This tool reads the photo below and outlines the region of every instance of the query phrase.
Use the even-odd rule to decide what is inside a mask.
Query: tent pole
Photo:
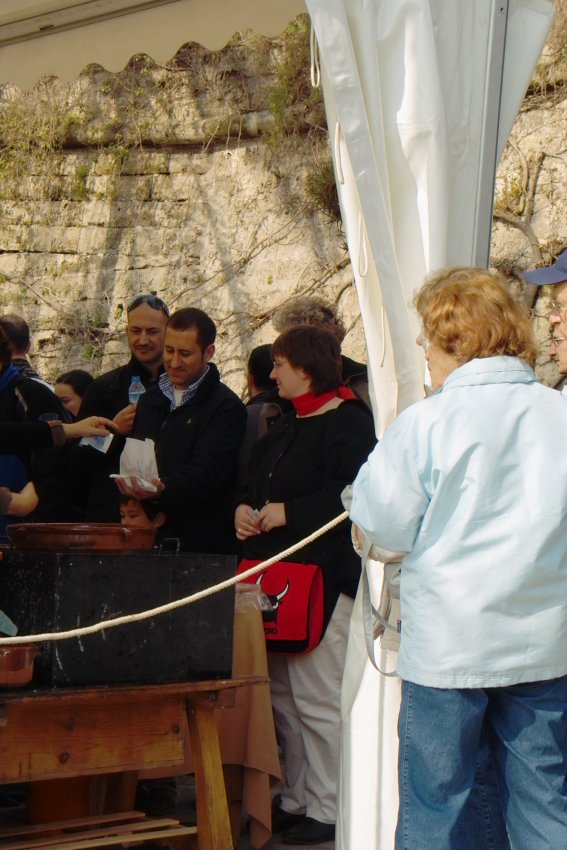
[[[481,138],[479,177],[475,202],[476,211],[472,244],[472,265],[488,268],[490,254],[492,217],[497,160],[499,147],[498,142],[504,64],[509,5],[509,0],[492,0],[487,62],[487,72],[485,80],[484,109]]]

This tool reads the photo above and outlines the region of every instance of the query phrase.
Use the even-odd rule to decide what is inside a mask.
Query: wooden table
[[[235,688],[266,682],[264,677],[245,677],[236,679],[139,686],[118,686],[0,693],[0,783],[32,782],[31,789],[45,788],[43,782],[60,782],[76,777],[103,777],[89,784],[90,807],[103,811],[112,802],[114,811],[121,806],[128,808],[138,771],[154,768],[175,768],[184,762],[187,728],[195,773],[198,847],[202,850],[232,850],[233,846],[223,776],[217,727],[214,715],[215,708],[234,706]],[[64,795],[62,799],[70,816],[82,817],[86,801]],[[112,781],[112,774],[122,773],[119,783]],[[52,812],[51,820],[59,820],[58,813]]]
[[[229,711],[219,710],[214,711],[217,726],[234,843],[236,847],[242,828],[242,815],[247,818],[251,845],[260,849],[271,838],[271,787],[281,779],[279,756],[275,732],[268,678],[268,667],[262,618],[256,585],[237,585],[232,669],[234,678],[264,678],[265,684],[239,688],[235,693],[235,705]],[[195,772],[190,745],[186,749],[184,765],[176,769],[175,773],[184,774]],[[171,775],[171,770],[141,771],[140,778],[153,778]]]

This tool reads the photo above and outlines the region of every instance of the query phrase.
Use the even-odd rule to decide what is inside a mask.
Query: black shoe
[[[272,809],[272,833],[280,833],[293,827],[305,820],[305,814],[298,814],[290,813],[280,808]]]
[[[317,844],[334,840],[335,836],[335,825],[322,823],[312,818],[305,816],[300,823],[282,833],[282,841],[286,844],[302,845]]]
[[[177,781],[176,776],[156,779],[149,779],[138,782],[135,803],[136,809],[143,812],[147,815],[155,817],[174,817],[176,812],[177,798]]]

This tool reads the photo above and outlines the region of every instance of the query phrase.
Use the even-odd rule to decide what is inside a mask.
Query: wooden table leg
[[[191,748],[194,762],[197,818],[197,834],[199,850],[233,850],[233,846],[217,729],[213,704],[188,704],[187,711]]]
[[[93,814],[117,813],[135,809],[135,802],[138,779],[138,771],[127,771],[108,774],[103,777],[100,777],[103,781],[99,790],[100,799],[99,800],[100,810],[93,810]]]

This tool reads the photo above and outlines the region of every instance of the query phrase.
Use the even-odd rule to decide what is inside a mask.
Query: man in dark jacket
[[[163,347],[169,311],[165,303],[158,297],[152,294],[142,294],[135,297],[127,307],[127,325],[126,330],[129,347],[132,355],[128,363],[98,377],[89,387],[84,395],[79,414],[79,420],[94,415],[103,416],[113,421],[116,433],[106,453],[84,443],[75,449],[74,456],[77,488],[82,494],[86,519],[98,522],[120,522],[119,494],[109,474],[119,472],[119,460],[126,438],[131,433],[137,406],[129,402],[129,389],[133,376],[138,376],[146,390],[156,383],[163,370]]]
[[[216,327],[207,313],[195,308],[180,309],[171,316],[167,327],[164,350],[165,375],[139,401],[132,437],[154,439],[159,476],[157,499],[167,518],[162,535],[179,537],[182,549],[195,552],[222,553],[234,551],[236,543],[232,521],[232,513],[237,456],[244,436],[247,416],[244,405],[232,391],[221,382],[217,368],[211,361],[215,350]],[[144,499],[157,497],[136,486],[129,487],[121,480],[119,484],[121,492],[134,498]]]

